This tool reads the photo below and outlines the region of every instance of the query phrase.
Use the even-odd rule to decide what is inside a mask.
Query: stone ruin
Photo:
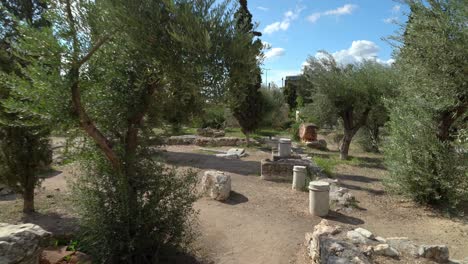
[[[225,132],[224,130],[220,130],[211,128],[207,127],[209,128],[201,128],[197,129],[197,133],[199,136],[206,137],[213,137],[217,138],[219,137],[223,137],[225,136]]]
[[[461,261],[449,259],[449,251],[446,245],[417,245],[407,237],[395,237],[385,238],[376,236],[371,232],[363,228],[358,228],[347,230],[344,228],[330,224],[327,220],[322,220],[319,224],[314,227],[313,233],[306,233],[305,238],[306,251],[308,256],[313,264],[321,264],[358,263],[362,264],[381,263],[437,263],[468,264],[468,258]]]
[[[317,134],[318,126],[312,123],[305,123],[300,125],[299,132],[299,136],[301,140],[301,142],[305,143],[307,147],[308,147],[321,150],[327,150],[327,142],[324,140],[318,140],[317,138]]]
[[[173,136],[169,137],[164,140],[164,144],[169,145],[186,145],[209,146],[218,147],[221,146],[240,146],[246,144],[246,140],[242,138],[234,137],[207,137],[192,135],[183,135],[181,136]],[[251,144],[258,144],[252,138],[251,140]]]
[[[201,182],[202,186],[202,193],[205,195],[210,197],[215,200],[219,201],[223,201],[228,199],[230,195],[231,189],[231,177],[223,172],[219,171],[206,171],[203,177]]]

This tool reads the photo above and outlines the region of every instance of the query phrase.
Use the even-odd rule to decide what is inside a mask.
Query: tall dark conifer
[[[261,55],[262,43],[258,38],[262,33],[254,31],[254,25],[252,22],[252,15],[249,11],[247,5],[247,0],[239,0],[239,8],[235,14],[236,23],[235,30],[234,49],[234,56],[231,60],[230,71],[230,99],[231,109],[235,118],[237,119],[241,127],[242,132],[246,135],[247,143],[249,143],[249,134],[253,132],[257,129],[260,122],[262,105],[262,99],[260,91],[261,85],[261,72],[258,61],[259,56]]]

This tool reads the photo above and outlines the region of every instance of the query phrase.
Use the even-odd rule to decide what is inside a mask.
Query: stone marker
[[[309,210],[310,214],[317,216],[321,216],[322,217],[327,215],[329,211],[329,193],[330,185],[328,182],[320,181],[311,181],[309,184]]]
[[[279,141],[278,148],[278,152],[280,157],[287,157],[291,156],[291,140],[286,138],[281,138]]]
[[[302,123],[299,129],[299,136],[302,142],[306,142],[315,141],[317,140],[317,131],[316,131],[318,127],[317,125],[310,123],[304,123],[303,125]]]
[[[0,223],[0,264],[15,264],[19,263],[24,264],[38,264],[44,247],[46,246],[49,241],[51,234],[40,227],[40,226],[32,224],[27,224],[13,225],[5,223]]]
[[[218,171],[206,171],[202,179],[202,192],[210,197],[215,200],[222,201],[228,199],[230,194],[231,188],[231,179],[229,175],[225,175],[224,172]]]
[[[306,175],[307,171],[306,166],[294,166],[293,169],[293,176],[292,189],[296,190],[301,191],[304,189],[306,182]]]

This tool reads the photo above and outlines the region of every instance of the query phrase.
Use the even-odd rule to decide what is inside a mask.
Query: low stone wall
[[[268,159],[261,160],[261,178],[264,180],[292,180],[293,174],[293,170],[294,166],[306,166],[309,174],[311,174],[312,178],[323,177],[321,170],[313,161],[309,159],[293,158],[285,158],[272,161],[273,160]]]
[[[166,139],[164,142],[167,145],[187,145],[210,146],[218,147],[223,146],[240,146],[246,144],[246,140],[242,138],[234,137],[216,137],[218,138],[210,137],[204,137],[192,135],[184,135],[182,136],[172,136]]]
[[[446,245],[417,245],[412,241],[405,237],[397,237],[385,238],[376,236],[371,232],[362,228],[348,229],[333,225],[326,220],[322,220],[319,224],[315,226],[313,233],[306,233],[305,238],[305,243],[307,254],[310,258],[312,264],[329,263],[360,263],[364,264],[379,263],[439,263],[462,264],[468,264],[468,258],[462,261],[449,259],[449,251]]]

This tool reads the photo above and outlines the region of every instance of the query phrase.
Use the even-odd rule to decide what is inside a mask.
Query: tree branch
[[[112,148],[112,144],[110,142],[96,126],[87,113],[82,104],[79,82],[80,74],[80,68],[84,62],[86,62],[105,42],[108,38],[103,38],[91,49],[89,53],[80,60],[79,57],[80,50],[79,49],[79,45],[75,23],[71,7],[70,0],[66,0],[66,8],[67,18],[69,22],[72,36],[72,43],[73,49],[72,64],[69,75],[71,86],[72,101],[75,113],[78,116],[80,125],[90,137],[94,140],[98,147],[102,150],[114,169],[118,171],[120,170],[121,164],[119,157]]]

